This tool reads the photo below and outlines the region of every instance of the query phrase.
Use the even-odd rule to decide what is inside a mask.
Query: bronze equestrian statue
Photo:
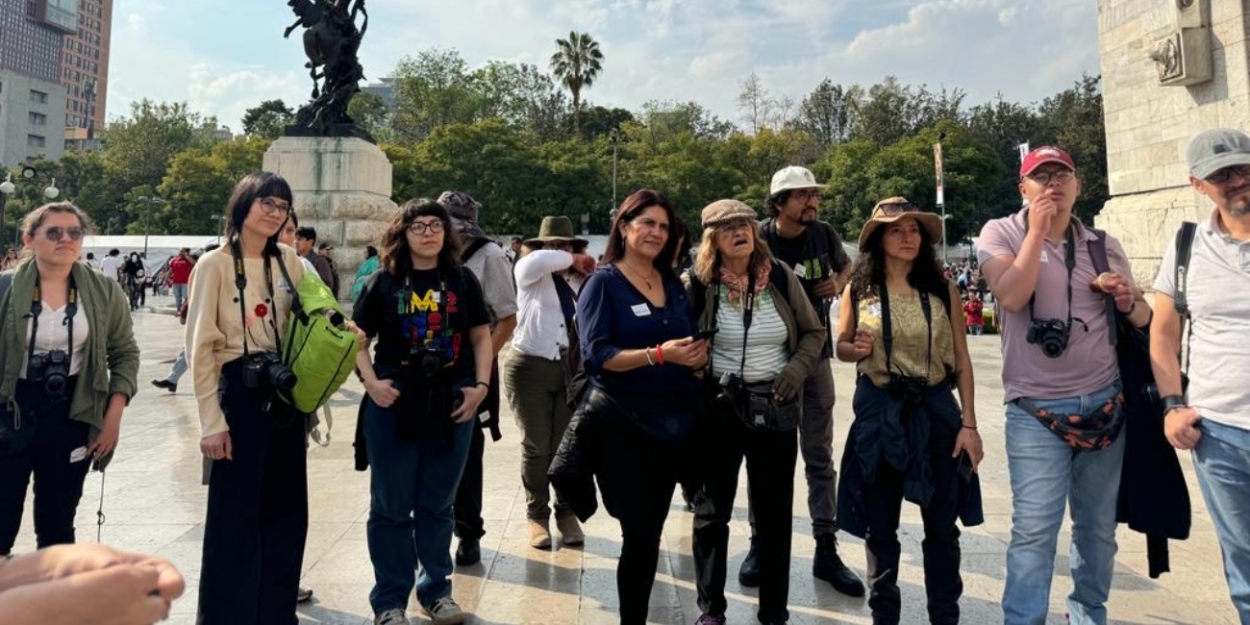
[[[298,20],[284,30],[284,38],[289,38],[292,32],[302,27],[304,48],[309,60],[305,65],[313,81],[312,100],[298,111],[295,123],[286,128],[286,136],[357,137],[373,141],[369,134],[357,126],[347,112],[348,105],[355,94],[359,92],[358,82],[365,77],[358,59],[359,45],[368,27],[368,14],[364,6],[366,0],[287,0]],[[360,27],[355,26],[358,15],[364,18]]]

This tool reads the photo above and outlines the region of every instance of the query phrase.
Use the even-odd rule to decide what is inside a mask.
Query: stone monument
[[[328,241],[336,246],[334,258],[340,277],[340,298],[347,297],[357,267],[363,262],[364,247],[374,243],[397,209],[392,199],[392,165],[367,132],[357,126],[346,111],[364,73],[356,56],[368,23],[365,0],[287,0],[299,19],[284,31],[287,38],[297,28],[304,27],[302,41],[309,60],[306,66],[313,81],[312,100],[298,111],[295,124],[286,128],[285,136],[275,141],[265,154],[263,169],[281,174],[291,185],[301,226],[311,226],[317,229],[319,242]],[[360,28],[356,26],[357,17],[364,17]]]
[[[1153,283],[1164,252],[1181,221],[1204,219],[1212,208],[1210,201],[1190,189],[1185,154],[1190,139],[1201,131],[1219,127],[1246,129],[1250,118],[1250,72],[1248,68],[1250,14],[1241,0],[1099,0],[1100,49],[1107,139],[1109,191],[1112,196],[1096,220],[1096,225],[1118,236],[1132,262],[1136,281],[1147,287]]]

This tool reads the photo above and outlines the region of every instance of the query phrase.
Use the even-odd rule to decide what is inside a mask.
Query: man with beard
[[[1240,376],[1250,367],[1250,352],[1245,349],[1245,331],[1250,320],[1250,305],[1245,296],[1250,283],[1245,257],[1246,242],[1250,240],[1250,137],[1237,130],[1221,129],[1200,133],[1188,146],[1189,182],[1195,191],[1209,198],[1216,206],[1206,221],[1183,229],[1176,237],[1191,246],[1184,276],[1177,275],[1178,244],[1168,246],[1154,286],[1156,292],[1155,315],[1151,328],[1151,359],[1159,393],[1165,406],[1164,433],[1177,449],[1191,449],[1198,480],[1220,542],[1227,583],[1242,624],[1250,623],[1250,517],[1245,513],[1250,496],[1250,393]],[[1193,369],[1186,395],[1178,354],[1181,348],[1182,315],[1190,319],[1189,364]],[[1181,294],[1187,310],[1178,310]]]
[[[769,216],[761,225],[761,235],[777,258],[792,267],[830,337],[837,334],[830,325],[829,313],[832,299],[838,296],[849,280],[852,264],[833,226],[818,220],[817,213],[824,185],[816,183],[813,173],[804,167],[789,166],[774,174],[766,203]],[[812,521],[812,533],[817,545],[813,561],[813,576],[828,582],[838,591],[849,596],[863,596],[865,590],[862,582],[842,561],[837,551],[836,532],[836,471],[833,461],[833,409],[835,394],[829,358],[833,355],[831,344],[827,339],[820,359],[805,383],[799,440],[808,488],[808,506]],[[753,528],[750,550],[739,572],[739,582],[744,586],[759,586],[759,572]]]

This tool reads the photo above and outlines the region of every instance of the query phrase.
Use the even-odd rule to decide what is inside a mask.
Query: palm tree
[[[572,98],[575,134],[580,133],[580,112],[581,104],[580,93],[583,87],[591,87],[595,79],[602,70],[603,55],[597,42],[588,34],[571,31],[568,39],[557,39],[557,51],[551,56],[550,67],[557,80],[570,91]]]

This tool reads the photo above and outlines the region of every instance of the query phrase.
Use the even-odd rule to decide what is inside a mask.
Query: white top
[[[115,281],[119,281],[118,273],[120,268],[124,261],[122,255],[116,256],[105,256],[100,262],[100,269],[106,276]]]
[[[553,272],[569,268],[573,262],[572,253],[559,250],[535,250],[521,258],[515,265],[518,304],[517,325],[511,343],[514,349],[523,354],[555,360],[560,359],[560,349],[568,347],[568,339],[564,316],[554,282]]]
[[[1204,418],[1229,426],[1250,429],[1250,389],[1245,382],[1245,372],[1250,370],[1250,350],[1246,349],[1245,340],[1250,334],[1250,301],[1246,295],[1250,290],[1250,241],[1238,242],[1217,225],[1218,208],[1207,221],[1197,224],[1187,278],[1187,298],[1191,313],[1190,358],[1188,397],[1190,405]],[[1154,288],[1159,292],[1175,298],[1175,236],[1166,250]]]
[[[53,309],[44,301],[38,321],[38,333],[35,338],[34,349],[35,354],[45,354],[54,350],[67,351],[69,336],[66,320],[65,307]],[[73,322],[73,351],[71,357],[69,375],[77,375],[84,359],[89,333],[89,323],[86,316],[84,303],[80,298]],[[19,379],[26,379],[29,362],[29,348],[23,351],[23,363],[19,375]],[[33,318],[27,321],[27,336],[29,341]]]
[[[786,365],[789,359],[787,339],[787,329],[770,291],[766,289],[760,292],[755,300],[751,324],[748,333],[744,360],[743,355],[743,315],[739,301],[729,304],[727,297],[728,289],[721,289],[720,301],[717,309],[716,320],[719,331],[712,340],[711,351],[712,371],[718,376],[727,372],[737,373],[743,364],[743,380],[748,383],[772,381]]]

